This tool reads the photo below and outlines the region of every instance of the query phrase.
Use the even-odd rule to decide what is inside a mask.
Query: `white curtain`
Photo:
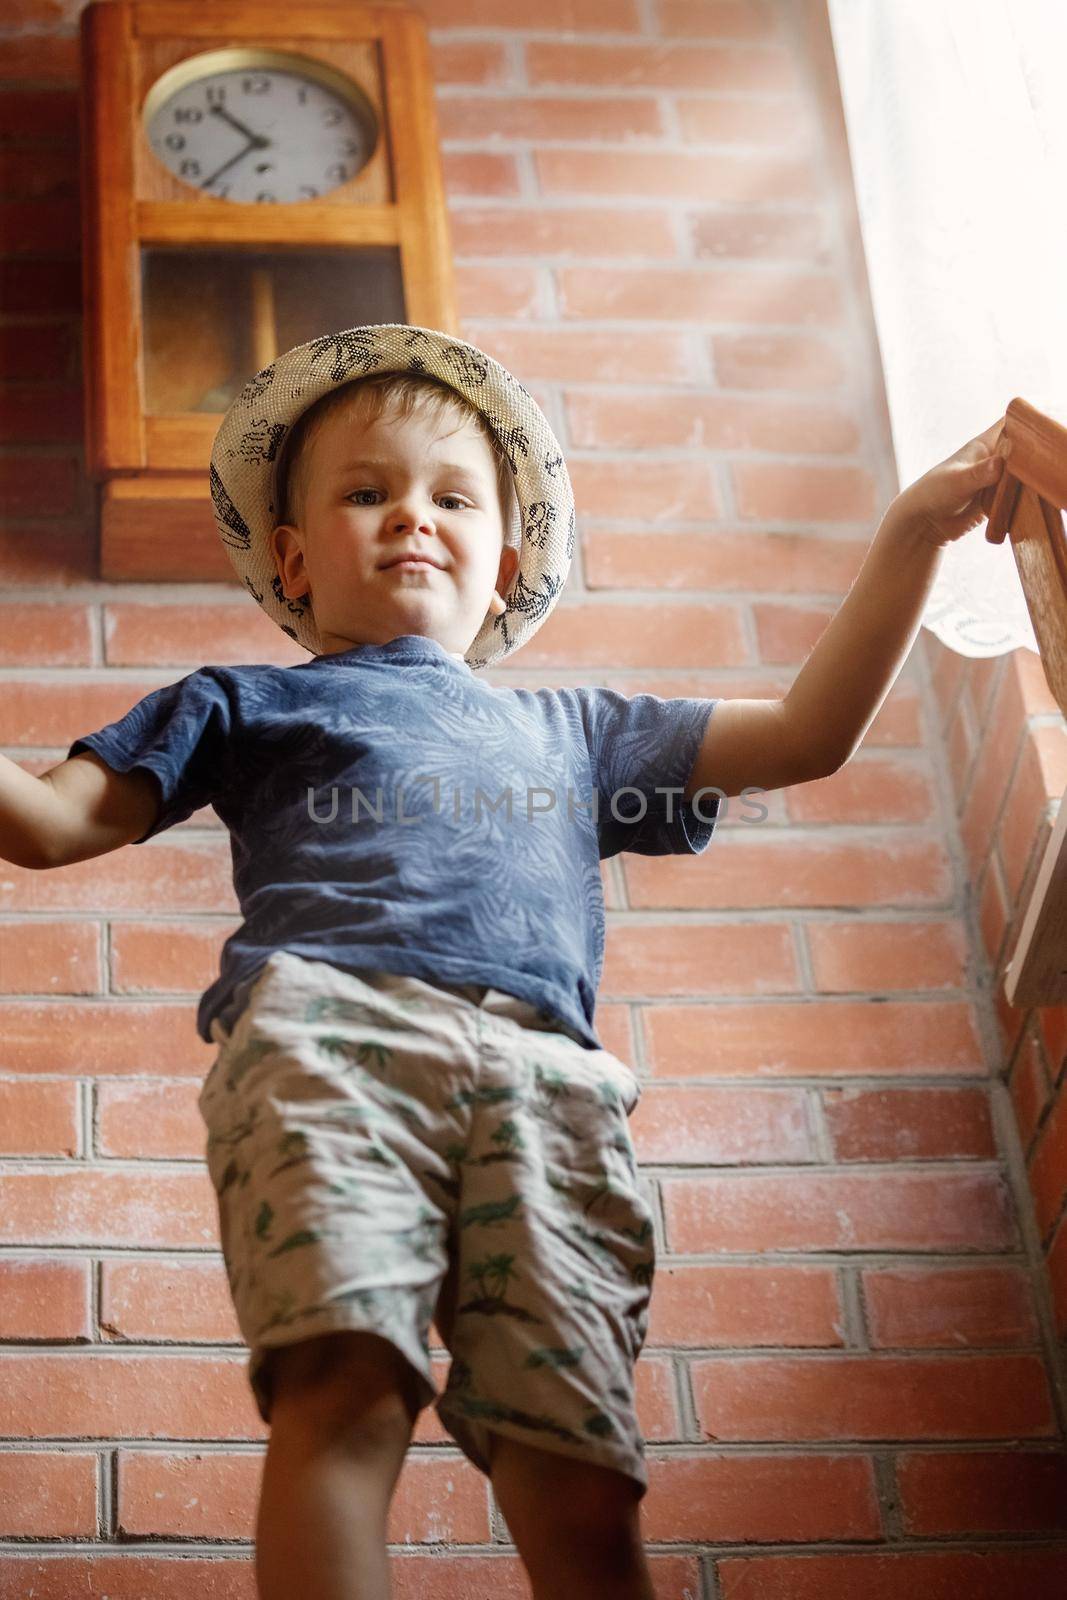
[[[1067,424],[1067,0],[827,0],[901,488],[1000,417],[1016,394]],[[1008,538],[998,547],[985,542],[985,523],[946,548],[922,623],[964,656],[992,657],[1022,646],[1038,649]]]

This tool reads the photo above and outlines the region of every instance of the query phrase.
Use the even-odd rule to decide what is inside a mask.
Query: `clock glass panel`
[[[244,203],[290,203],[315,199],[357,176],[373,154],[379,136],[374,112],[354,83],[344,92],[317,71],[277,65],[285,56],[265,56],[257,64],[227,65],[239,52],[218,52],[219,68],[194,75],[196,59],[182,63],[156,83],[145,104],[145,130],[154,155],[181,181],[215,198]]]
[[[278,354],[330,331],[365,323],[401,323],[407,321],[399,254],[397,246],[265,249],[141,247],[141,290],[144,337],[142,406],[146,414],[223,413],[249,378]]]

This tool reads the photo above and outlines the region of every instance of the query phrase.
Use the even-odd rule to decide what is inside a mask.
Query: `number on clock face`
[[[193,81],[166,99],[152,117],[147,131],[152,150],[177,178],[209,195],[237,202],[282,203],[314,199],[356,176],[373,152],[373,133],[346,99],[313,79],[280,69],[243,68],[216,72]]]

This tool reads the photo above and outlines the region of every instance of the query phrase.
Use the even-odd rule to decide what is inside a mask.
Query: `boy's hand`
[[[978,525],[987,514],[1011,444],[1007,439],[999,440],[1005,423],[1002,419],[966,443],[951,456],[928,471],[895,498],[886,514],[911,527],[925,541],[938,548],[956,540]]]

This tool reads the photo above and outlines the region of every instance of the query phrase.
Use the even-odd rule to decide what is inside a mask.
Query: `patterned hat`
[[[278,520],[275,469],[284,439],[301,414],[321,397],[341,385],[374,373],[426,374],[446,383],[483,414],[511,464],[517,506],[507,540],[519,550],[520,560],[501,615],[488,615],[463,658],[472,669],[490,666],[524,644],[545,621],[565,583],[574,549],[575,514],[572,490],[563,454],[542,410],[521,383],[489,355],[447,333],[408,324],[369,324],[322,336],[282,354],[248,381],[223,416],[211,452],[210,485],[217,527],[235,569],[252,596],[286,633],[316,655],[323,651],[309,596],[285,597],[269,542]]]

